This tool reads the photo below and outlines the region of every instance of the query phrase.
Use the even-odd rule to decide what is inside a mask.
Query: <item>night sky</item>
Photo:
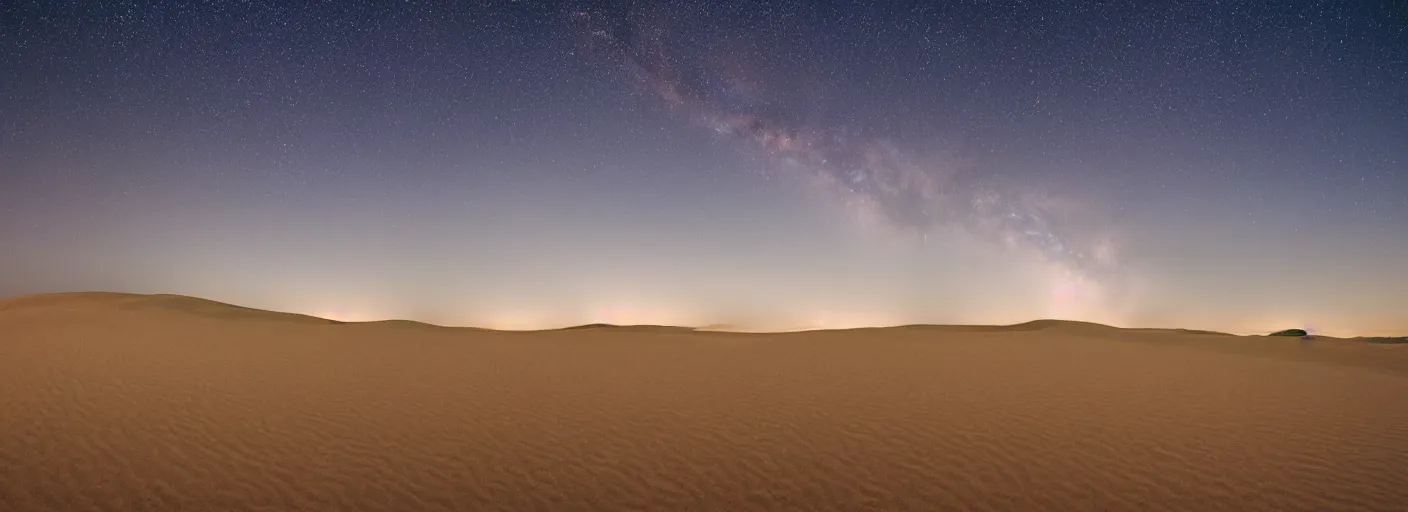
[[[0,296],[78,290],[174,293],[346,320],[406,318],[443,324],[522,329],[600,322],[782,329],[930,323],[1014,323],[1039,318],[1080,319],[1134,327],[1185,327],[1249,333],[1294,327],[1335,335],[1408,334],[1408,9],[1403,2],[1191,1],[1156,2],[698,1],[152,2],[0,1]]]

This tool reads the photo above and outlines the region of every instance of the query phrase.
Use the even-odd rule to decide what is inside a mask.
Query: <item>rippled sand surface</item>
[[[1248,338],[1172,331],[1123,330],[1086,324],[1041,322],[1006,328],[920,327],[762,335],[694,332],[669,328],[601,328],[525,333],[446,329],[404,322],[349,324],[239,308],[182,297],[70,294],[0,301],[0,510],[54,510],[730,510],[1404,510],[1408,503],[1408,346],[1323,339]]]

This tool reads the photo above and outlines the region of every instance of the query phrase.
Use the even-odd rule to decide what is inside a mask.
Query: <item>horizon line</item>
[[[687,330],[693,332],[709,332],[751,334],[778,334],[808,332],[929,327],[972,328],[1013,328],[1043,323],[1094,326],[1112,329],[1143,331],[1177,331],[1200,334],[1236,336],[1263,336],[1277,331],[1247,334],[1207,329],[1180,327],[1131,327],[1081,320],[1054,318],[1039,318],[1011,324],[966,324],[920,323],[881,324],[844,327],[817,327],[807,326],[783,329],[755,329],[733,324],[721,323],[698,325],[675,325],[671,324],[591,322],[550,327],[518,329],[469,325],[449,325],[404,318],[386,318],[370,320],[345,320],[307,313],[260,308],[189,295],[173,293],[145,293],[87,290],[77,291],[29,293],[0,298],[0,312],[18,303],[63,297],[164,298],[198,301],[210,304],[271,314],[301,316],[320,320],[334,324],[369,324],[393,322],[411,323],[445,329],[469,329],[502,332],[541,332],[571,330],[621,328],[654,328]],[[1341,337],[1306,330],[1309,336],[1345,339],[1408,338],[1408,336],[1363,336]]]

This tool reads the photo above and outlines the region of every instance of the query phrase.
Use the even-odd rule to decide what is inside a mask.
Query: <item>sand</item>
[[[1408,345],[1218,335],[1177,331],[1123,330],[1091,324],[1040,322],[1005,328],[913,327],[759,335],[662,328],[595,328],[523,333],[441,328],[408,322],[345,324],[171,296],[63,294],[0,301],[0,510],[58,510],[729,510],[1404,510],[1408,505]]]

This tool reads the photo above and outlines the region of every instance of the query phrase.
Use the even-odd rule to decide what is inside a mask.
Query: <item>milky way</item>
[[[669,16],[664,10],[634,5],[616,12],[575,11],[569,16],[585,34],[593,54],[616,61],[636,79],[642,90],[680,119],[737,141],[764,156],[768,172],[784,174],[818,188],[833,204],[846,209],[858,220],[900,235],[926,237],[947,226],[959,226],[970,235],[1001,246],[1035,255],[1056,271],[1064,281],[1107,294],[1115,292],[1121,275],[1114,234],[1103,217],[1090,215],[1089,209],[1024,185],[960,170],[956,166],[928,161],[884,138],[856,136],[844,126],[818,125],[794,121],[802,116],[776,111],[738,91],[739,76],[710,76],[686,57],[689,51],[674,51],[665,35],[684,20]]]
[[[1403,336],[1408,290],[1408,20],[1402,2],[1093,2],[1086,0],[485,0],[469,2],[252,2],[0,2],[0,296],[80,290],[175,293],[268,309],[332,315],[342,319],[408,318],[452,325],[544,327],[596,322],[747,325],[756,329],[925,323],[1019,322],[1041,317],[1089,320],[1133,327],[1183,327],[1253,334],[1295,327],[1345,335]]]

